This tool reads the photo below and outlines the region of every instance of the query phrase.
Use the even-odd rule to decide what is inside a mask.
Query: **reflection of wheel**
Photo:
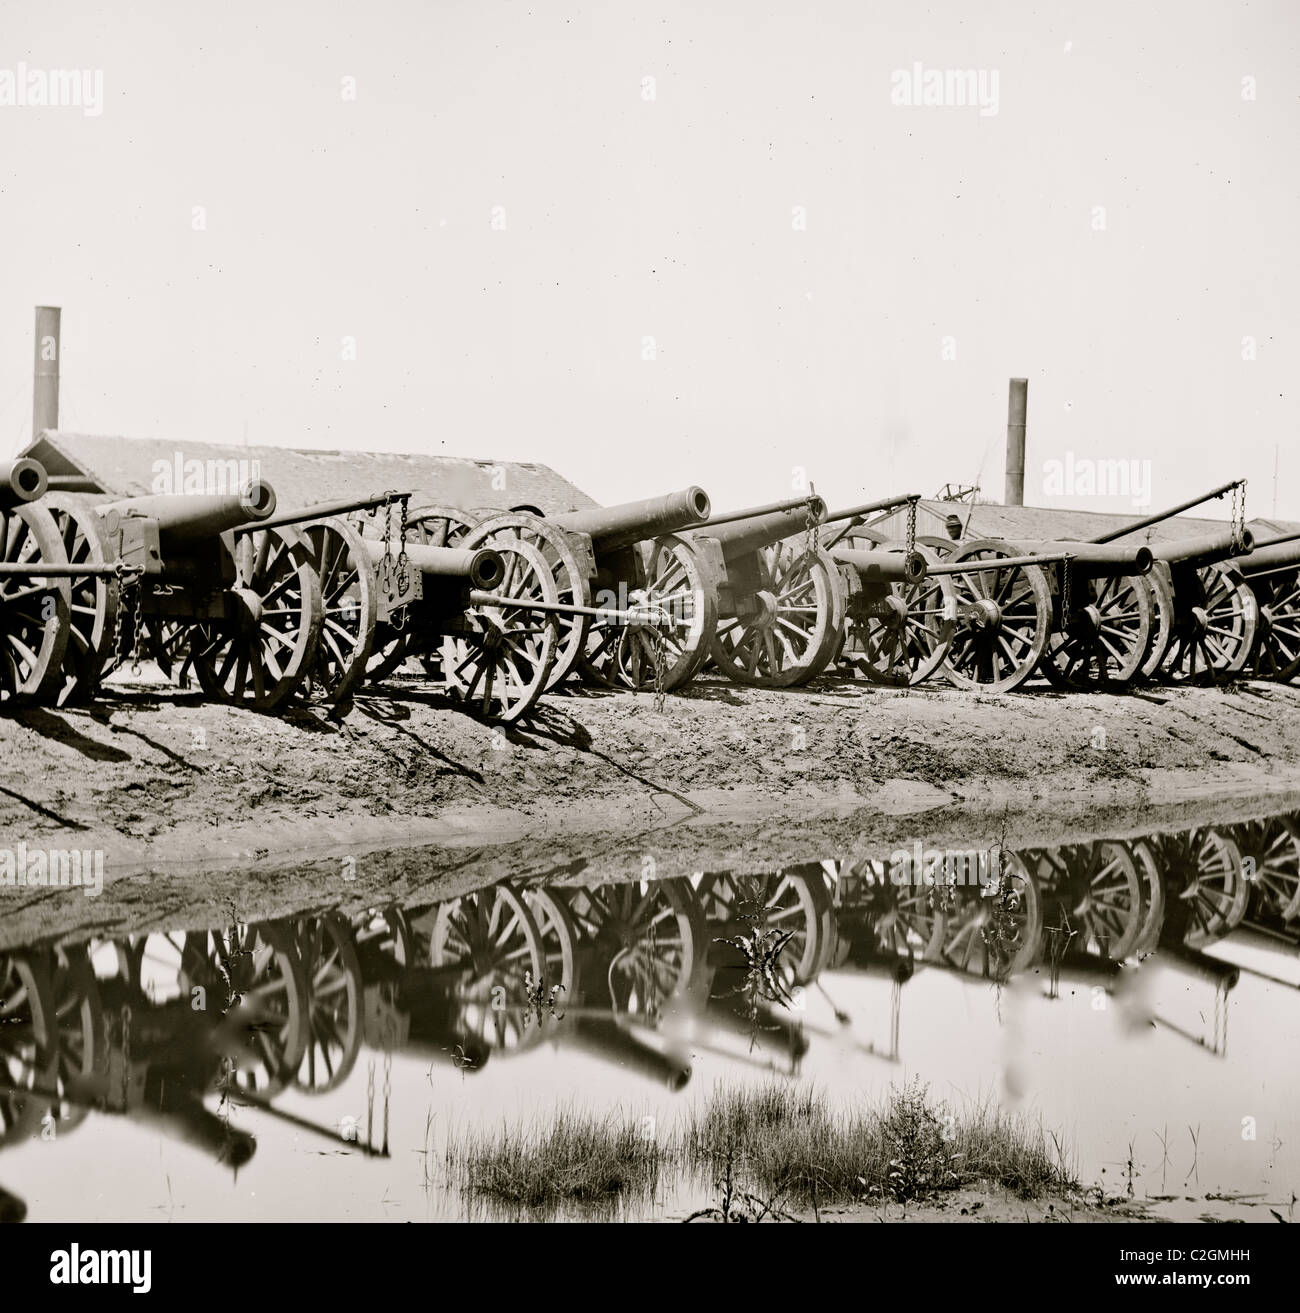
[[[580,974],[577,927],[566,901],[551,890],[539,888],[527,892],[526,899],[533,913],[543,941],[545,964],[542,982],[544,996],[549,998],[551,989],[558,987],[555,996],[557,1010],[562,1011],[564,1000],[575,1001],[579,998]],[[543,1020],[550,1021],[549,1009]]]
[[[542,976],[544,956],[542,937],[534,917],[520,895],[508,884],[503,883],[439,904],[429,944],[429,964],[439,969],[447,995],[456,1005],[456,1029],[476,1040],[485,1051],[515,1051],[532,1045],[541,1037],[542,1027],[533,1023],[534,1007],[529,993]]]
[[[1079,937],[1070,946],[1113,961],[1123,961],[1138,943],[1143,927],[1142,884],[1136,860],[1124,846],[1111,840],[1049,849],[1039,855],[1037,870],[1049,883],[1050,897],[1068,919],[1070,928]]]
[[[55,948],[51,963],[51,991],[57,1027],[59,1089],[68,1097],[57,1108],[61,1127],[68,1130],[85,1119],[107,1068],[108,1055],[103,1013],[96,979],[84,945]]]
[[[52,988],[47,969],[39,960],[24,953],[0,953],[0,1145],[34,1135],[50,1102],[49,1097],[29,1093],[35,1087],[52,1086],[58,1063]]]
[[[1173,880],[1179,907],[1178,920],[1183,926],[1185,943],[1190,947],[1200,948],[1224,936],[1239,925],[1247,910],[1250,888],[1244,877],[1240,850],[1232,840],[1212,829],[1198,829],[1160,839],[1159,857]]]
[[[1233,835],[1245,861],[1254,863],[1245,878],[1254,892],[1259,913],[1289,921],[1300,915],[1300,825],[1290,818],[1280,816],[1236,826]]]
[[[839,882],[840,900],[837,910],[838,937],[845,940],[868,937],[885,952],[908,958],[931,959],[938,955],[944,941],[944,906],[950,892],[910,877],[906,883],[893,883],[888,863],[862,860],[843,873]]]
[[[591,998],[603,983],[608,989],[608,1004],[616,1011],[654,1023],[675,999],[690,992],[704,966],[704,923],[699,903],[689,883],[679,879],[617,883],[566,891],[568,904],[583,955],[590,953],[595,962],[585,970],[584,997]]]
[[[295,937],[306,984],[305,1052],[293,1081],[296,1087],[313,1093],[323,1093],[338,1087],[352,1071],[362,1042],[361,1007],[362,975],[350,925],[340,916],[334,913],[300,919]]]
[[[987,979],[1003,981],[1027,968],[1037,956],[1043,931],[1043,901],[1039,881],[1031,876],[1017,855],[1002,851],[1002,867],[997,882],[986,887],[994,891],[958,889],[958,900],[945,925],[945,941],[941,957],[946,964]]]
[[[1127,841],[1126,845],[1138,870],[1142,891],[1142,921],[1137,941],[1132,951],[1142,955],[1154,951],[1159,939],[1165,912],[1165,876],[1156,845],[1144,839]]]
[[[717,939],[736,936],[747,937],[758,929],[792,933],[780,956],[780,970],[788,985],[811,983],[827,965],[835,943],[835,912],[820,867],[813,872],[795,871],[748,876],[729,873],[704,873],[696,891],[715,942],[711,949],[720,959],[719,965],[737,966],[737,951],[733,946],[717,944]]]

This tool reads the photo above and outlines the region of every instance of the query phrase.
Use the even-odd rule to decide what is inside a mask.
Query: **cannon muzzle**
[[[1300,566],[1300,535],[1285,535],[1280,537],[1261,541],[1257,540],[1248,555],[1233,558],[1232,563],[1248,575]]]
[[[699,532],[719,542],[725,555],[742,555],[805,532],[811,520],[814,524],[822,523],[826,514],[826,505],[823,499],[815,495],[800,503],[796,509],[731,520],[702,528]]]
[[[1155,559],[1173,565],[1203,566],[1226,560],[1253,551],[1255,537],[1251,530],[1245,528],[1239,535],[1230,528],[1215,533],[1155,544],[1152,549]]]
[[[595,553],[610,552],[647,539],[689,528],[707,519],[710,513],[710,500],[703,489],[693,486],[676,493],[607,507],[568,512],[551,518],[552,522],[565,529],[590,535]]]
[[[465,579],[472,587],[484,589],[494,588],[502,582],[505,572],[503,559],[500,553],[492,549],[460,549],[407,543],[405,550],[411,567],[424,575]],[[365,545],[372,562],[377,565],[383,560],[385,552],[383,543],[366,538]]]
[[[1104,545],[1078,541],[1016,541],[1014,549],[1028,555],[1068,552],[1071,556],[1073,567],[1090,576],[1099,578],[1127,575],[1144,575],[1150,572],[1155,557],[1152,549],[1144,545],[1134,547]]]
[[[927,575],[927,563],[920,553],[860,550],[836,547],[831,549],[831,556],[839,563],[850,567],[856,572],[863,583],[883,583],[902,582],[910,584],[920,583]]]
[[[157,524],[162,544],[182,544],[215,537],[228,530],[269,519],[275,510],[276,496],[270,485],[259,480],[245,484],[238,493],[205,495],[161,494],[128,499],[97,507],[100,516],[115,514],[121,519],[149,519]]]
[[[48,486],[47,474],[40,462],[29,458],[18,458],[8,463],[0,463],[0,508],[9,509],[21,504],[37,500],[44,494]]]

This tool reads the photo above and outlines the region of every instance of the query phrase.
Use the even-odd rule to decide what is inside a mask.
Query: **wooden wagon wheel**
[[[944,673],[955,686],[1001,692],[1016,689],[1034,674],[1046,650],[1052,621],[1052,601],[1048,582],[1042,567],[1033,565],[976,571],[952,576],[958,610],[957,628],[943,665]],[[951,558],[957,563],[996,560],[1017,554],[1006,542],[986,539],[963,544]]]
[[[34,1087],[48,1087],[53,1083],[58,1065],[55,1012],[51,985],[45,963],[25,952],[0,953],[0,1146],[33,1136],[49,1106],[49,1098],[31,1093]]]
[[[409,513],[408,524],[414,540],[426,546],[451,547],[462,546],[464,537],[481,522],[482,516],[457,508],[441,506],[411,508]]]
[[[916,543],[930,551],[941,561],[949,560],[953,555],[963,544],[949,538],[931,535],[917,535]]]
[[[1246,577],[1255,594],[1259,611],[1259,619],[1256,644],[1251,660],[1251,672],[1254,677],[1290,683],[1300,671],[1300,568]]]
[[[756,552],[760,586],[752,600],[752,612],[744,618],[720,615],[710,651],[716,666],[734,682],[765,688],[795,687],[812,679],[830,660],[838,635],[833,616],[840,597],[836,571],[827,565],[825,553],[787,550],[779,542]]]
[[[689,882],[681,879],[620,882],[563,891],[578,938],[581,958],[587,961],[584,997],[601,999],[616,1012],[654,1024],[681,999],[694,993],[706,967],[705,923],[700,904]]]
[[[585,682],[604,686],[644,690],[654,688],[662,650],[662,687],[666,692],[680,687],[696,675],[707,660],[717,625],[717,591],[710,569],[689,540],[679,535],[664,535],[643,546],[646,584],[627,599],[627,604],[652,606],[667,614],[672,626],[664,631],[649,625],[625,625],[597,620],[592,623],[578,668]]]
[[[516,541],[526,543],[538,552],[552,574],[559,601],[572,606],[590,607],[592,594],[589,572],[581,563],[567,534],[557,526],[540,517],[520,512],[506,512],[489,516],[465,533],[457,545],[463,548],[494,547]],[[584,615],[556,616],[556,655],[545,687],[554,687],[572,672],[584,654],[591,617]]]
[[[1169,651],[1162,670],[1164,678],[1179,682],[1215,682],[1238,675],[1246,666],[1252,651],[1258,624],[1258,607],[1255,595],[1239,571],[1223,562],[1195,569],[1180,570],[1176,585],[1177,609]]]
[[[1176,606],[1172,577],[1167,562],[1156,561],[1146,579],[1153,601],[1153,624],[1148,651],[1135,678],[1137,683],[1156,679],[1167,656],[1173,638]]]
[[[0,703],[53,702],[64,682],[63,664],[71,628],[71,587],[68,578],[45,580],[20,575],[0,577]],[[28,503],[9,510],[0,510],[0,532],[3,538],[4,563],[65,562],[61,533],[50,511],[38,503]]]
[[[905,883],[894,883],[888,863],[863,860],[856,863],[841,875],[839,884],[840,900],[837,906],[837,923],[841,938],[855,937],[860,927],[883,952],[920,960],[934,959],[940,953],[945,937],[945,908],[948,891],[911,878]]]
[[[1244,871],[1262,912],[1288,922],[1300,915],[1300,825],[1291,817],[1277,816],[1236,826],[1232,836],[1242,855]]]
[[[57,1077],[60,1090],[65,1096],[53,1110],[63,1132],[78,1125],[88,1116],[92,1100],[107,1073],[109,1057],[102,1005],[95,975],[85,945],[55,947],[50,958],[50,995],[56,1021],[58,1054]]]
[[[721,968],[734,968],[744,960],[738,948],[717,942],[722,938],[749,937],[756,931],[790,932],[792,936],[781,952],[778,965],[787,986],[810,984],[825,968],[836,945],[836,913],[821,872],[792,871],[747,875],[719,872],[704,873],[695,889],[713,938],[709,958]]]
[[[1111,961],[1122,961],[1134,951],[1144,927],[1142,882],[1137,863],[1125,846],[1112,840],[1076,845],[1067,845],[1046,851],[1038,871],[1050,880],[1048,895],[1067,919],[1063,924],[1077,937],[1070,946]]]
[[[322,619],[321,584],[312,560],[311,548],[302,532],[292,527],[276,527],[238,535],[234,557],[236,585],[225,594],[233,613],[220,621],[203,621],[195,626],[190,651],[199,682],[209,697],[262,710],[274,710],[293,696],[307,676],[318,648]]]
[[[376,641],[377,585],[375,572],[362,537],[355,527],[338,517],[309,524],[302,531],[320,585],[322,617],[318,640],[309,666],[311,698],[334,706],[348,700],[367,676],[373,647]]]
[[[1044,927],[1043,898],[1039,880],[1028,871],[1018,856],[1004,851],[996,891],[989,895],[982,890],[958,889],[958,900],[945,925],[945,941],[939,959],[949,965],[987,979],[1003,981],[1026,969],[1038,956]]]
[[[512,599],[509,603],[468,607],[463,616],[451,624],[441,640],[441,663],[448,693],[481,717],[509,723],[527,714],[544,691],[555,654],[558,631],[553,615],[528,608],[528,601],[558,602],[558,591],[550,568],[538,550],[519,540],[499,538],[493,544],[504,560],[504,578],[492,594]]]
[[[362,1043],[361,1003],[363,980],[351,925],[336,912],[323,915],[303,917],[296,922],[294,937],[306,982],[305,1051],[293,1080],[294,1087],[310,1093],[324,1093],[339,1087],[353,1069]]]
[[[849,599],[845,641],[838,658],[874,683],[897,687],[918,685],[942,666],[956,631],[956,593],[949,576],[929,576],[916,583],[897,581],[867,589],[859,587]],[[937,564],[941,557],[931,548],[918,543],[915,549],[929,564]],[[906,550],[904,543],[886,542],[870,549],[900,552]],[[849,547],[858,548],[858,540],[851,540]],[[848,571],[856,581],[856,572]]]
[[[1141,575],[1073,579],[1073,616],[1062,618],[1062,626],[1052,631],[1041,667],[1054,686],[1079,691],[1116,691],[1128,685],[1138,676],[1150,650],[1155,622],[1155,601],[1151,585]]]
[[[56,699],[59,705],[74,705],[92,697],[112,650],[119,605],[119,579],[112,575],[76,577],[70,581],[70,630],[63,661],[63,682]],[[68,495],[56,493],[46,497],[43,503],[50,511],[58,527],[68,561],[73,564],[105,564],[115,559],[100,517],[94,509]]]
[[[1139,874],[1142,890],[1142,921],[1137,940],[1132,951],[1140,956],[1154,951],[1159,940],[1164,919],[1166,902],[1166,878],[1157,845],[1144,839],[1123,841],[1133,860]]]
[[[1190,947],[1201,948],[1229,933],[1240,924],[1248,907],[1250,887],[1245,879],[1240,850],[1232,839],[1212,829],[1196,829],[1185,833],[1160,838],[1158,856],[1174,883],[1171,891],[1179,906],[1174,926],[1184,927],[1184,943]]]
[[[457,1030],[477,1041],[485,1052],[514,1052],[533,1045],[541,1038],[544,1028],[534,1023],[535,1008],[529,993],[528,980],[540,980],[546,955],[541,932],[526,902],[512,886],[503,883],[439,904],[430,937],[429,961],[440,973],[449,1000],[455,1005]]]

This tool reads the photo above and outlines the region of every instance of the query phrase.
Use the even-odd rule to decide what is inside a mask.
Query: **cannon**
[[[708,653],[716,667],[732,681],[767,689],[802,685],[823,671],[835,654],[843,621],[844,594],[835,561],[820,545],[816,530],[827,512],[823,499],[812,494],[710,518],[684,535],[696,557],[704,563],[701,574],[714,582],[717,622]]]
[[[1218,681],[1242,673],[1251,655],[1258,626],[1258,603],[1234,559],[1252,551],[1255,538],[1244,522],[1245,480],[1234,480],[1188,501],[1098,536],[1093,542],[1104,545],[1159,523],[1209,500],[1232,494],[1233,513],[1230,525],[1220,532],[1150,544],[1156,564],[1148,577],[1155,613],[1151,644],[1138,672],[1138,678],[1154,678],[1157,674],[1176,682]]]
[[[16,704],[53,701],[62,683],[62,665],[69,641],[71,594],[67,563],[56,524],[48,509],[39,502],[47,487],[45,469],[35,460],[22,459],[0,465],[0,527],[3,531],[3,555],[0,570],[0,702]]]
[[[918,539],[915,531],[918,494],[902,494],[827,514],[822,526],[837,525],[825,534],[822,544],[836,562],[844,592],[842,633],[834,658],[841,668],[861,674],[874,683],[896,686],[918,685],[941,666],[955,632],[956,606],[955,593],[949,576],[931,574],[931,567],[940,564],[941,555]],[[907,532],[903,542],[891,542],[873,530],[867,515],[894,510],[907,507]]]
[[[1233,557],[1226,564],[1241,575],[1254,595],[1257,609],[1257,632],[1250,660],[1250,672],[1254,677],[1290,683],[1300,671],[1300,534],[1293,533],[1255,541],[1250,554]]]
[[[1153,624],[1152,600],[1142,578],[1153,567],[1149,548],[1105,548],[1084,542],[977,539],[952,544],[925,537],[917,541],[941,559],[929,566],[928,577],[953,579],[955,627],[942,667],[948,680],[959,687],[999,691],[1014,691],[1040,670],[1057,686],[1077,688],[1119,688],[1135,676],[1147,651]]]
[[[305,677],[321,624],[320,585],[301,534],[291,528],[261,525],[275,512],[276,496],[269,484],[252,483],[234,494],[145,496],[96,505],[70,496],[56,505],[67,546],[84,562],[72,568],[88,572],[84,598],[84,628],[77,661],[69,679],[68,698],[90,693],[101,676],[127,661],[150,655],[165,675],[186,683],[191,669],[208,696],[269,711],[292,697]]]
[[[673,689],[690,680],[706,659],[715,623],[714,590],[698,559],[678,534],[708,518],[711,502],[703,489],[693,486],[671,494],[611,506],[572,511],[546,518],[528,511],[489,512],[461,536],[462,545],[496,544],[503,539],[521,538],[540,551],[553,572],[561,601],[573,609],[560,619],[556,661],[549,682],[552,688],[576,670],[587,683],[608,687]]]

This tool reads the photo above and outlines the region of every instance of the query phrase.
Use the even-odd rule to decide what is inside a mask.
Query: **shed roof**
[[[47,429],[21,453],[41,461],[51,475],[78,475],[91,478],[102,493],[123,497],[154,493],[156,475],[194,462],[256,461],[255,474],[274,488],[280,508],[287,510],[354,495],[359,497],[392,489],[415,493],[417,504],[442,504],[465,507],[534,505],[550,515],[595,506],[595,501],[546,465],[406,453],[319,450],[90,435]]]

